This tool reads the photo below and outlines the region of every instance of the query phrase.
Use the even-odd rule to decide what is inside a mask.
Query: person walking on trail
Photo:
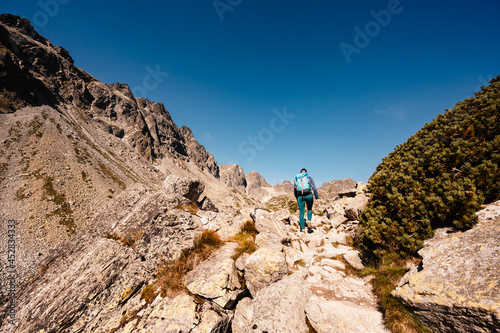
[[[307,171],[304,167],[295,177],[294,182],[294,194],[297,199],[298,204],[300,213],[300,217],[299,221],[300,225],[300,231],[305,232],[306,221],[304,220],[305,207],[307,204],[307,220],[310,222],[312,219],[312,207],[314,202],[314,198],[318,201],[319,197],[316,186],[313,179],[308,175]],[[310,228],[308,232],[313,232]]]

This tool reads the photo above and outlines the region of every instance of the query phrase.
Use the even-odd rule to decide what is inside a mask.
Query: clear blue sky
[[[452,108],[456,102],[471,96],[491,77],[500,74],[500,0],[461,1],[397,0],[384,1],[298,0],[224,0],[142,1],[46,0],[36,1],[2,0],[0,10],[28,18],[42,35],[68,50],[78,66],[105,83],[127,83],[136,94],[164,104],[179,127],[185,125],[192,129],[197,140],[213,153],[219,164],[238,163],[247,172],[257,170],[272,184],[290,179],[304,166],[318,183],[348,177],[366,182],[384,156],[447,108]]]

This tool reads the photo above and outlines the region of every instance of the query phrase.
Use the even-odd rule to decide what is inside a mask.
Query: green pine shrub
[[[414,256],[423,245],[423,241],[433,235],[436,228],[443,227],[452,227],[458,230],[468,229],[473,226],[477,218],[474,213],[484,204],[500,199],[500,75],[491,80],[489,86],[484,87],[472,97],[456,104],[452,110],[448,110],[426,125],[384,159],[370,178],[369,187],[372,197],[361,218],[360,228],[356,242],[368,258],[378,262],[384,255],[394,252],[403,257]]]

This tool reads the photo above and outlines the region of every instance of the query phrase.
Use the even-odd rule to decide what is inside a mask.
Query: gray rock
[[[69,330],[83,332],[94,332],[99,328],[110,330],[118,326],[124,310],[131,311],[141,308],[137,297],[152,278],[154,271],[158,266],[160,257],[169,260],[177,259],[183,249],[192,246],[195,235],[200,232],[201,223],[190,214],[178,210],[168,211],[162,209],[166,199],[164,192],[150,192],[142,185],[137,184],[128,188],[113,199],[97,214],[91,224],[95,227],[85,232],[79,232],[69,239],[53,249],[40,265],[44,268],[31,280],[19,287],[17,296],[17,311],[16,315],[18,326],[12,329],[29,332],[42,330],[49,331]],[[7,304],[3,303],[0,310],[5,313]]]
[[[345,209],[345,213],[348,219],[352,221],[357,220],[359,220],[361,214],[366,207],[368,203],[369,199],[366,195],[362,194],[359,194],[355,196],[355,197],[347,206]]]
[[[217,208],[209,198],[205,196],[200,202],[199,204],[202,210],[216,212],[216,213],[220,211]]]
[[[399,286],[392,294],[412,310],[423,323],[435,330],[441,332],[500,332],[500,217],[492,220],[482,220],[470,230],[447,235],[439,230],[434,238],[426,242],[424,248],[418,252],[423,258],[421,264],[408,272],[401,280]]]
[[[292,247],[285,246],[284,249],[287,264],[290,269],[294,268],[296,262],[302,260],[304,256],[302,252],[299,251]]]
[[[304,279],[306,271],[301,270],[279,281],[260,290],[255,296],[253,300],[246,298],[241,301],[236,308],[235,314],[232,325],[232,331],[235,333],[274,332],[307,333],[308,329],[306,325],[305,308],[307,302],[310,294],[308,286]]]
[[[284,253],[267,247],[262,247],[250,255],[250,256],[245,263],[245,275],[244,275],[247,287],[252,295],[255,296],[257,291],[281,279],[288,274],[288,268]]]
[[[239,165],[235,164],[229,164],[225,165],[220,165],[220,178],[221,182],[227,186],[235,189],[243,193],[246,193],[247,180],[246,180],[244,171]]]
[[[242,272],[245,270],[245,265],[246,261],[250,256],[250,254],[248,253],[244,253],[240,255],[235,262],[235,265],[238,270]]]
[[[122,139],[148,161],[172,157],[192,162],[216,177],[219,177],[219,168],[212,155],[206,151],[204,147],[197,142],[188,128],[178,128],[163,104],[151,102],[143,98],[135,98],[127,85],[116,83],[108,85],[100,82],[81,69],[75,66],[72,58],[64,48],[54,45],[36,32],[28,20],[9,14],[3,14],[0,18],[0,34],[1,46],[9,52],[2,52],[0,63],[0,71],[7,75],[0,85],[1,96],[7,104],[0,106],[0,113],[12,113],[25,106],[55,105],[78,109],[81,116],[88,122],[117,137]]]
[[[328,259],[326,258],[321,260],[321,266],[328,266],[337,269],[345,270],[345,264],[338,260]]]
[[[221,316],[216,312],[212,310],[207,310],[209,311],[204,312],[201,318],[200,324],[193,330],[192,329],[191,333],[224,333],[229,331],[231,326],[231,318],[228,318],[228,316]]]
[[[260,248],[261,247],[266,247],[270,248],[279,252],[281,252],[283,248],[283,245],[281,244],[281,240],[276,234],[268,232],[263,232],[256,235],[255,241],[256,245]]]
[[[362,262],[359,251],[350,251],[344,254],[343,253],[343,257],[346,261],[348,263],[353,267],[360,270],[364,268],[366,268],[365,267]]]
[[[192,296],[188,295],[179,295],[174,298],[165,298],[155,304],[153,311],[148,316],[148,317],[141,321],[138,327],[140,332],[152,332],[156,333],[171,332],[190,332],[199,322],[196,313],[196,304]]]
[[[267,232],[273,233],[279,237],[281,242],[285,242],[290,240],[290,237],[287,231],[283,222],[279,221],[275,218],[273,214],[268,211],[261,208],[254,208],[250,213],[251,217],[255,223],[256,228],[260,233]]]
[[[188,273],[185,279],[185,285],[191,293],[209,299],[223,308],[231,308],[235,306],[238,297],[243,291],[239,282],[238,276],[234,262],[232,258],[238,245],[234,243],[227,243],[224,247],[215,252],[210,258],[197,267],[192,271]]]
[[[179,195],[193,202],[197,202],[199,197],[204,190],[205,186],[199,179],[191,179],[187,177],[181,178],[175,175],[171,174],[164,180],[163,184],[165,193],[172,196]]]
[[[354,197],[356,190],[356,182],[350,178],[345,178],[347,179],[335,180],[328,182],[324,183],[319,189],[320,190],[326,193],[326,194],[329,199],[333,199],[340,194],[348,194],[354,192]]]
[[[382,314],[374,309],[369,307],[365,307],[346,301],[340,301],[324,300],[316,298],[311,298],[311,300],[306,306],[306,314],[312,327],[319,333],[329,333],[333,332],[344,333],[356,333],[360,332],[373,333],[388,333],[383,324]]]

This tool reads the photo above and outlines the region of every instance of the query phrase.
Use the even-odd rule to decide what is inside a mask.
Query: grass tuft
[[[193,215],[197,213],[199,209],[196,204],[197,203],[192,203],[190,204],[181,204],[176,206],[175,208],[181,210],[185,211]]]
[[[175,262],[164,262],[158,269],[156,273],[157,284],[160,290],[161,297],[172,297],[186,290],[183,281],[185,275],[192,270],[202,262],[210,257],[223,243],[219,236],[215,231],[205,230],[200,236],[195,239],[193,247],[182,251],[180,256]]]
[[[258,232],[255,226],[255,221],[247,220],[241,227],[239,233],[231,237],[229,240],[238,243],[238,246],[233,257],[234,261],[244,253],[248,253],[250,254],[256,251],[257,247],[255,243],[255,238]]]
[[[371,275],[374,277],[371,280],[374,292],[378,298],[380,304],[384,315],[384,322],[387,328],[392,332],[425,333],[433,333],[428,329],[398,300],[390,294],[396,287],[399,281],[407,271],[406,264],[410,261],[417,261],[417,258],[403,258],[394,253],[392,253],[383,257],[378,267],[368,267],[355,272],[360,277]]]
[[[146,303],[147,304],[151,304],[157,296],[158,294],[157,287],[158,286],[154,283],[147,286],[142,290],[141,295],[141,299],[144,299]]]

